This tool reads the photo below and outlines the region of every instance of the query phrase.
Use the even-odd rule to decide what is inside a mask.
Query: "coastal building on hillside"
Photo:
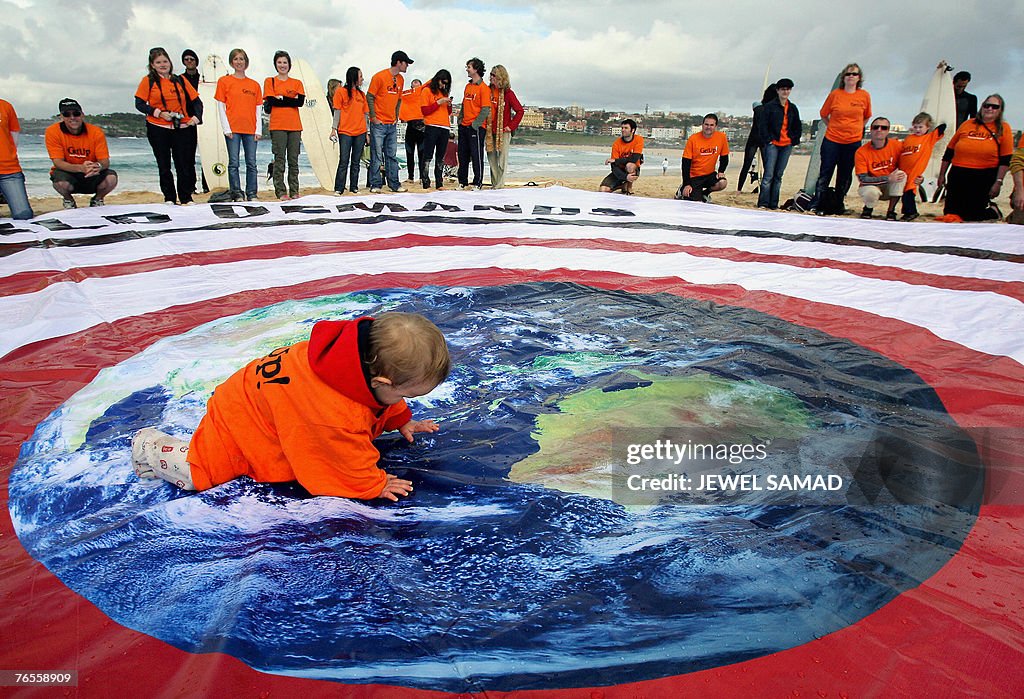
[[[585,114],[586,110],[581,106],[576,104],[572,104],[568,109],[569,114],[577,118],[582,118]]]
[[[650,138],[654,140],[678,141],[686,137],[686,130],[681,128],[655,127],[651,129]]]
[[[520,123],[522,127],[537,128],[544,128],[544,113],[534,108],[526,108],[524,111],[523,117]]]

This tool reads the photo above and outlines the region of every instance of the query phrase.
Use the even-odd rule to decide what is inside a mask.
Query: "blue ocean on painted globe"
[[[910,371],[863,347],[753,311],[661,294],[633,294],[562,283],[535,283],[496,287],[385,289],[282,303],[223,318],[162,341],[100,374],[37,427],[10,476],[10,509],[21,543],[39,562],[117,622],[192,653],[229,653],[260,671],[349,683],[376,683],[464,692],[605,685],[666,676],[733,663],[800,645],[857,621],[933,574],[955,553],[975,520],[982,482],[974,446],[946,414],[934,392]],[[409,445],[395,433],[378,439],[384,469],[414,481],[415,493],[397,504],[309,496],[297,484],[259,484],[243,478],[197,494],[133,475],[128,447],[134,430],[151,425],[187,439],[198,423],[214,387],[250,359],[306,338],[315,321],[381,314],[389,309],[424,313],[445,332],[454,360],[452,376],[430,395],[411,402],[415,417],[437,419],[442,429]],[[763,489],[638,489],[636,484],[670,477],[757,482]],[[746,446],[749,458],[679,456],[668,444]],[[839,476],[841,488],[765,489],[769,475],[811,484],[821,473]]]

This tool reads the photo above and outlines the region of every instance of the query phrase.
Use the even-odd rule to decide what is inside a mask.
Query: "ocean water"
[[[605,151],[581,149],[555,149],[513,145],[509,158],[509,172],[505,178],[510,182],[559,179],[602,175],[607,169]],[[112,168],[118,172],[119,180],[118,191],[159,191],[156,163],[147,139],[129,138],[108,138]],[[25,174],[27,191],[30,197],[50,196],[55,194],[49,180],[50,160],[46,152],[43,135],[24,135],[20,140],[18,151],[20,163]],[[266,139],[260,142],[257,149],[257,169],[261,175],[259,187],[261,191],[274,188],[266,178],[267,166],[273,159],[270,142]],[[304,151],[300,153],[300,188],[319,186]],[[404,167],[404,146],[399,144],[399,157]],[[485,166],[485,181],[489,180],[489,169]],[[200,166],[197,155],[197,172]],[[407,174],[403,168],[402,178]]]

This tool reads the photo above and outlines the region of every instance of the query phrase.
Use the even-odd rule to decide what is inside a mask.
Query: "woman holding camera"
[[[195,168],[195,157],[197,145],[197,128],[203,113],[203,105],[194,87],[180,76],[173,74],[173,65],[165,49],[157,47],[150,50],[147,76],[143,77],[135,94],[136,109],[146,115],[148,139],[157,162],[161,190],[166,204],[191,204],[196,181]],[[177,190],[171,171],[172,159],[177,177]]]

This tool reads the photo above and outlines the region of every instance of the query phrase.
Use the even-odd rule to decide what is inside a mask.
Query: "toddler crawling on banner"
[[[380,455],[372,441],[386,430],[397,430],[411,443],[415,433],[436,432],[439,428],[433,420],[415,421],[404,399],[426,395],[447,378],[451,364],[443,333],[425,317],[415,314],[393,312],[346,321],[322,321],[314,324],[309,340],[276,350],[242,368],[216,388],[190,444],[152,428],[143,428],[132,438],[132,465],[139,477],[161,478],[187,490],[204,490],[244,475],[260,482],[297,481],[312,494],[366,499],[383,498],[395,501],[413,491],[411,482],[386,473],[376,465]]]

